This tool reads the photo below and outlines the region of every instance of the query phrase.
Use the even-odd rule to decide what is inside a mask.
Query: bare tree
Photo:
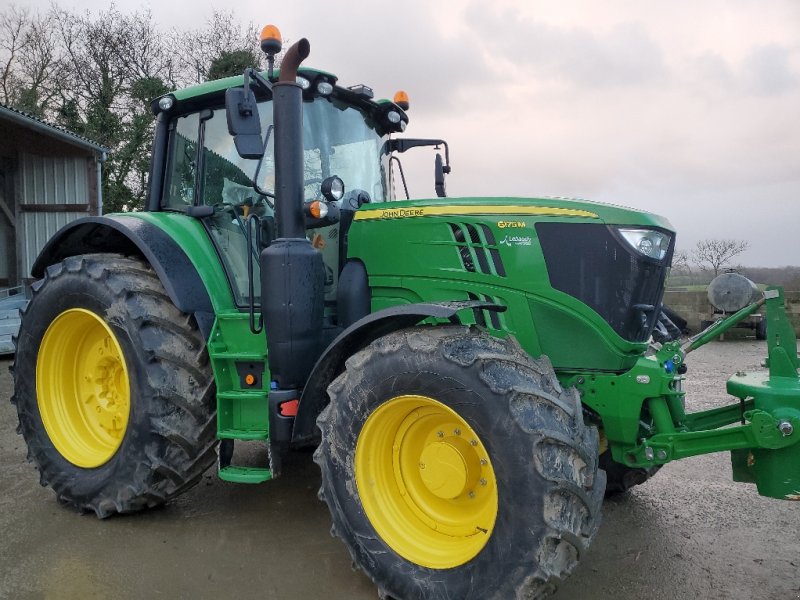
[[[3,103],[37,116],[43,116],[57,86],[50,78],[51,72],[57,70],[58,54],[54,31],[49,22],[49,16],[11,5],[0,13],[0,99]]]
[[[735,257],[747,250],[749,247],[749,242],[743,240],[725,239],[707,239],[698,241],[692,254],[695,262],[701,267],[708,266],[713,270],[715,277]]]
[[[20,59],[20,55],[26,43],[26,39],[29,26],[29,12],[24,9],[19,9],[11,4],[0,16],[0,56],[2,72],[0,76],[0,100],[5,104],[13,104],[15,99],[17,84],[16,77],[17,65]]]
[[[0,8],[0,102],[56,123],[112,149],[103,171],[103,196],[106,210],[133,210],[141,207],[145,196],[152,138],[152,100],[174,88],[232,74],[240,74],[246,66],[260,67],[261,58],[256,27],[251,23],[242,25],[231,12],[215,11],[203,27],[192,31],[164,30],[159,28],[149,11],[123,12],[113,2],[99,12],[77,12],[54,3],[48,11],[41,12],[8,4]]]
[[[144,200],[150,146],[152,142],[152,114],[149,101],[173,88],[177,78],[176,60],[170,53],[163,35],[157,28],[149,11],[122,13],[112,4],[107,10],[95,13],[74,14],[64,9],[55,9],[59,43],[64,53],[61,76],[65,83],[61,96],[57,118],[65,127],[94,139],[113,150],[103,172],[104,203],[109,211],[140,208]]]
[[[172,39],[179,40],[192,39],[193,43],[189,45],[181,42],[174,49],[175,55],[181,57],[182,74],[183,78],[180,83],[185,85],[200,83],[219,74],[218,70],[211,72],[212,64],[233,53],[241,53],[257,61],[261,60],[257,28],[252,22],[242,26],[234,16],[232,11],[223,11],[215,10],[202,28],[188,32],[173,32]],[[260,67],[260,63],[248,66]]]
[[[691,264],[689,252],[682,250],[674,251],[672,262],[672,271],[677,274],[691,274]]]

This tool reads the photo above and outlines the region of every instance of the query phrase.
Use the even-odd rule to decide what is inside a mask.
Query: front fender
[[[480,301],[459,301],[455,302],[404,304],[378,311],[362,318],[342,332],[327,348],[314,366],[302,393],[292,433],[292,445],[299,446],[310,445],[317,437],[316,418],[328,402],[327,387],[343,370],[346,359],[379,338],[395,331],[414,326],[428,318],[446,319],[454,324],[460,323],[457,313],[462,310],[483,309],[501,312],[506,310],[506,306]]]

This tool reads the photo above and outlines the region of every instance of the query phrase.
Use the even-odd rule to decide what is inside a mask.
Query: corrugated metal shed
[[[25,233],[22,242],[20,262],[22,272],[29,273],[34,262],[45,242],[59,229],[68,223],[89,213],[90,207],[86,200],[90,197],[88,178],[91,160],[84,157],[52,156],[48,157],[22,153],[21,157],[19,175],[21,187],[19,195],[21,201],[20,208],[21,226]],[[90,212],[98,212],[96,208]]]
[[[0,104],[0,354],[13,351],[12,336],[18,332],[20,310],[26,303],[25,285],[31,282],[30,269],[44,244],[61,227],[78,218],[102,212],[100,174],[108,150],[96,143],[56,125]]]
[[[100,173],[108,150],[96,143],[61,127],[0,104],[0,245],[0,287],[21,285],[31,281],[30,269],[45,242],[61,227],[78,218],[102,212]]]

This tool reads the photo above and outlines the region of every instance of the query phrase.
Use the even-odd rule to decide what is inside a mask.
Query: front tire
[[[18,339],[14,371],[15,393],[11,401],[18,407],[19,429],[28,446],[28,457],[39,468],[41,485],[52,487],[59,501],[83,512],[92,511],[100,518],[159,505],[195,484],[215,459],[215,392],[204,340],[193,317],[176,310],[155,273],[141,260],[109,254],[74,256],[48,268],[44,279],[34,284],[32,298],[23,317]]]
[[[767,321],[766,317],[762,317],[757,324],[755,328],[755,335],[757,340],[762,341],[767,339]]]
[[[607,497],[617,496],[626,493],[633,487],[644,484],[650,479],[661,469],[661,465],[644,468],[626,466],[615,461],[610,450],[606,450],[599,456],[599,466],[606,474],[607,479],[606,492]]]
[[[533,360],[514,342],[462,327],[419,327],[387,335],[350,358],[344,373],[329,386],[330,403],[318,419],[323,441],[314,456],[322,471],[321,495],[331,510],[334,532],[348,545],[354,562],[372,578],[384,598],[540,598],[555,590],[559,581],[571,573],[598,528],[605,476],[597,467],[598,431],[584,425],[576,390],[562,390],[547,359]]]

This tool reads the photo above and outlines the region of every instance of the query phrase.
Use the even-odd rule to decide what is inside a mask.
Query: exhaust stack
[[[279,81],[273,84],[273,110],[275,165],[275,220],[278,238],[260,254],[262,311],[266,325],[268,357],[272,380],[277,382],[279,389],[302,388],[320,351],[324,295],[324,268],[321,253],[306,239],[303,209],[303,144],[302,89],[295,81],[298,68],[310,51],[309,42],[304,38],[292,45],[284,57],[280,71]]]

